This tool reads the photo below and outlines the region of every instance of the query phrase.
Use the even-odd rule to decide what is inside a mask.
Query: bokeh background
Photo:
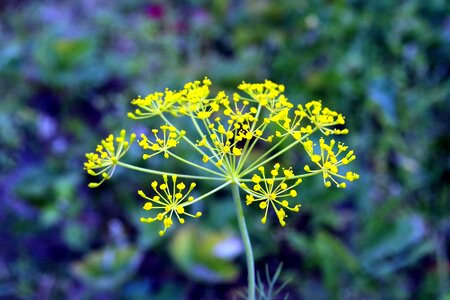
[[[204,217],[172,230],[162,239],[157,235],[159,227],[139,223],[142,203],[135,192],[155,178],[121,171],[99,189],[87,189],[88,179],[82,169],[84,153],[92,151],[100,139],[123,128],[138,130],[151,127],[153,121],[138,123],[125,118],[132,98],[166,88],[180,88],[185,82],[209,76],[217,89],[232,90],[240,81],[259,82],[268,79],[286,85],[288,98],[297,103],[319,98],[331,108],[345,114],[351,134],[340,139],[355,148],[358,158],[353,165],[362,178],[345,190],[324,189],[319,178],[308,180],[299,191],[303,210],[296,216],[290,217],[286,229],[275,223],[262,226],[258,209],[244,207],[256,257],[256,265],[264,280],[266,266],[271,274],[283,263],[279,284],[289,281],[282,293],[294,299],[450,299],[448,263],[450,223],[450,5],[446,0],[410,1],[371,0],[257,1],[225,0],[221,1],[55,0],[39,1],[0,1],[0,299],[234,299],[246,286],[246,272],[230,194],[225,192],[203,202]],[[304,159],[300,151],[284,159],[300,162]],[[155,160],[156,165],[172,168],[179,168],[169,162]],[[139,160],[138,154],[131,151],[128,161]]]

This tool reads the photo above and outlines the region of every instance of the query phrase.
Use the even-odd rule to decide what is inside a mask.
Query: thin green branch
[[[190,165],[194,167],[210,173],[220,176],[224,176],[224,175],[220,173],[207,168],[202,166],[198,164],[196,164],[187,160],[182,158],[170,151],[167,151],[168,153],[176,159],[182,162]]]
[[[310,134],[307,134],[303,136],[298,140],[295,141],[288,146],[279,151],[270,157],[261,162],[258,162],[262,159],[267,156],[268,152],[269,153],[279,146],[289,135],[285,135],[278,143],[267,152],[256,160],[252,165],[247,168],[244,172],[239,175],[241,176],[245,176],[245,175],[270,161],[281,155],[303,141],[305,138],[309,136],[317,130],[317,126]]]
[[[182,138],[187,142],[198,152],[203,156],[206,155],[200,148],[187,137],[187,135],[183,135]],[[165,117],[162,113],[159,115],[168,125],[173,126],[175,127],[178,134],[180,134],[180,131]]]
[[[187,202],[184,203],[179,206],[187,206],[199,201],[213,194],[227,186],[232,182],[230,180],[226,182],[218,187],[203,195],[191,201]]]
[[[288,178],[284,177],[268,178],[261,178],[261,181],[264,182],[271,180],[277,181],[288,180],[292,180],[304,178],[309,177],[322,173],[322,170],[315,170],[317,171],[313,171],[313,172],[296,175]],[[242,182],[252,182],[252,179],[250,178],[240,178],[239,181]]]
[[[248,275],[248,300],[255,300],[255,273],[253,253],[248,231],[246,226],[245,219],[241,203],[239,188],[239,182],[232,183],[232,193],[235,204],[238,221],[239,227],[245,250],[247,267]]]
[[[120,166],[136,171],[146,173],[157,175],[161,175],[176,176],[180,178],[194,179],[199,180],[214,180],[221,181],[228,180],[224,177],[214,177],[200,176],[184,174],[173,173],[154,170],[152,169],[143,168],[132,165],[118,161],[117,165]]]
[[[245,144],[243,148],[243,155],[241,159],[240,159],[236,170],[239,172],[246,160],[249,154],[253,148],[256,143],[258,139],[256,138],[255,138],[251,145],[250,149],[248,149],[250,141],[251,140],[246,140]],[[250,130],[252,132],[253,132],[255,128],[261,111],[261,107],[262,107],[260,103],[258,103],[258,107],[257,112],[255,116],[255,121],[254,121]]]

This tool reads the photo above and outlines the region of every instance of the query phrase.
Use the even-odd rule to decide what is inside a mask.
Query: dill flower
[[[187,133],[182,129],[179,133],[174,126],[170,126],[166,124],[161,126],[162,136],[160,136],[160,132],[157,128],[152,130],[155,140],[154,142],[149,139],[145,134],[141,134],[141,140],[138,141],[139,146],[141,146],[144,150],[149,149],[155,152],[151,154],[143,154],[143,159],[145,160],[150,158],[160,153],[164,153],[165,159],[169,158],[169,149],[176,147],[180,139]]]
[[[156,181],[151,182],[151,186],[156,195],[149,197],[141,190],[138,191],[139,196],[149,201],[144,204],[143,209],[148,211],[159,210],[162,212],[157,213],[156,217],[141,217],[140,221],[146,223],[151,223],[155,221],[160,221],[163,223],[164,229],[159,232],[160,236],[164,235],[167,229],[173,225],[172,217],[175,215],[180,224],[184,224],[185,220],[182,216],[187,216],[197,218],[201,216],[202,212],[197,212],[194,214],[187,213],[184,208],[193,202],[194,197],[189,195],[196,185],[196,183],[191,183],[189,189],[185,192],[186,186],[183,182],[177,183],[177,176],[172,176],[172,187],[168,182],[168,175],[163,175],[164,182],[160,184]]]
[[[247,206],[256,202],[264,212],[261,222],[266,223],[269,216],[269,210],[273,210],[280,224],[286,226],[287,211],[298,212],[300,206],[296,189],[304,177],[322,174],[324,185],[329,188],[332,184],[340,188],[345,188],[348,181],[353,181],[359,178],[357,174],[342,167],[355,159],[354,152],[342,143],[337,143],[332,138],[328,144],[322,137],[319,141],[320,152],[316,153],[311,137],[316,134],[327,136],[347,134],[344,116],[324,106],[321,101],[311,101],[303,105],[294,106],[284,94],[285,86],[268,80],[261,83],[240,83],[237,88],[244,94],[234,93],[229,97],[223,90],[214,95],[210,91],[211,80],[206,78],[186,83],[181,90],[166,90],[133,99],[130,103],[136,108],[127,114],[131,119],[140,120],[151,118],[160,118],[163,124],[159,127],[150,130],[151,135],[141,134],[138,143],[142,151],[143,160],[151,161],[154,156],[161,155],[167,159],[175,159],[184,164],[203,172],[206,176],[173,173],[130,165],[120,160],[127,151],[135,138],[133,133],[127,142],[124,130],[119,137],[110,136],[99,145],[96,153],[88,153],[85,168],[90,175],[103,176],[99,183],[90,183],[89,187],[96,187],[111,177],[117,166],[164,177],[163,187],[167,187],[168,175],[175,182],[179,178],[216,181],[222,184],[194,200],[199,201],[227,186],[237,186],[245,194]],[[153,209],[157,207],[165,210],[154,217],[140,219],[145,222],[164,221],[164,231],[171,227],[173,213],[181,223],[185,223],[181,215],[186,214],[183,210],[190,197],[177,198],[182,193],[175,188],[170,191],[157,186],[152,189],[159,194],[154,195],[159,203],[155,203],[140,190],[138,194],[151,200],[144,207]],[[295,147],[303,148],[313,164],[304,166],[304,170],[297,170],[293,167],[282,169],[275,159]],[[189,133],[177,127],[171,118],[184,118],[192,123],[194,130]],[[188,147],[197,155],[197,159],[187,160],[178,153],[180,145]],[[256,147],[261,151],[257,157],[253,154]],[[273,166],[267,174],[265,170],[268,164]]]
[[[129,164],[121,160],[137,136],[132,133],[128,140],[124,129],[117,138],[111,134],[97,146],[96,152],[87,153],[84,168],[90,175],[102,177],[101,181],[89,183],[89,187],[96,187],[112,176],[116,166],[155,176],[163,176],[162,184],[155,179],[151,184],[152,196],[139,189],[138,195],[146,200],[143,209],[154,214],[139,218],[144,223],[161,222],[163,227],[159,233],[162,237],[175,221],[184,225],[186,217],[199,218],[202,212],[188,213],[187,207],[204,199],[227,187],[231,190],[236,210],[239,227],[246,251],[250,300],[255,298],[255,276],[252,251],[241,201],[241,194],[245,195],[246,205],[258,204],[259,209],[264,211],[261,221],[264,225],[273,213],[282,227],[287,226],[286,219],[289,212],[299,213],[300,205],[297,189],[304,178],[321,174],[325,187],[345,188],[348,183],[358,179],[359,175],[347,169],[349,164],[356,159],[354,152],[345,145],[332,139],[327,143],[323,137],[319,137],[319,146],[315,145],[312,139],[314,135],[330,136],[348,134],[343,115],[324,106],[321,101],[312,101],[295,107],[284,94],[285,86],[268,80],[262,83],[241,83],[237,89],[245,94],[233,93],[230,98],[223,90],[214,95],[210,91],[211,81],[207,78],[185,84],[181,90],[168,90],[152,93],[144,97],[140,96],[130,102],[135,109],[127,114],[129,118],[140,121],[149,118],[159,118],[162,126],[150,130],[151,135],[142,134],[138,142],[143,158],[151,164],[153,158],[160,155],[167,159],[177,160],[180,164],[197,170],[196,174],[173,173],[168,170],[157,170]],[[277,161],[282,154],[295,149],[304,149],[311,163],[304,166],[303,170],[295,165],[283,169]],[[197,197],[190,195],[197,183],[192,182],[188,187],[177,179],[215,182],[218,186]],[[192,124],[193,130],[187,131],[176,126],[175,118],[183,118]],[[193,158],[185,159],[180,151],[181,146],[189,148]]]
[[[180,97],[179,93],[171,91],[166,88],[165,93],[157,92],[150,94],[143,98],[139,96],[131,101],[131,104],[137,106],[134,112],[129,112],[128,117],[135,119],[143,119],[156,116],[164,112],[173,112],[173,105],[177,103],[177,101]]]
[[[238,89],[245,91],[249,95],[263,106],[275,114],[279,113],[285,110],[285,109],[289,109],[293,106],[283,94],[285,87],[284,85],[279,85],[267,79],[264,83],[256,84],[250,84],[244,82],[238,86]],[[236,97],[240,97],[237,94]]]
[[[297,198],[297,192],[294,188],[302,182],[302,179],[297,179],[293,182],[289,184],[286,181],[295,176],[291,169],[283,169],[281,180],[278,182],[275,180],[280,179],[280,164],[276,163],[270,173],[272,178],[266,178],[264,165],[258,168],[261,175],[255,174],[252,176],[251,180],[254,185],[251,189],[244,182],[240,186],[248,193],[246,196],[246,204],[249,205],[255,202],[259,202],[259,207],[266,212],[261,220],[264,225],[266,223],[268,211],[270,206],[273,208],[278,218],[280,224],[284,227],[286,224],[284,220],[287,216],[284,208],[294,212],[299,212],[300,204],[297,204],[291,207],[289,201],[290,198]]]
[[[316,165],[323,175],[324,184],[327,188],[331,186],[331,180],[338,188],[346,188],[346,182],[339,182],[334,178],[344,179],[351,181],[358,179],[359,175],[353,172],[348,171],[345,176],[338,174],[340,167],[347,164],[356,159],[356,157],[353,150],[347,152],[345,156],[342,155],[347,151],[348,147],[342,143],[338,143],[337,153],[333,147],[337,144],[333,138],[327,145],[322,137],[319,141],[320,149],[320,154],[315,154],[314,149],[314,145],[311,140],[305,141],[304,146],[306,151],[310,157],[312,162]],[[305,165],[304,170],[311,173],[316,171],[311,169],[309,165]],[[338,159],[340,155],[342,157]]]
[[[133,132],[127,142],[126,137],[126,131],[122,129],[119,136],[115,137],[111,134],[98,145],[97,146],[95,152],[91,152],[86,154],[87,161],[84,164],[84,168],[90,176],[101,176],[102,180],[99,182],[93,182],[89,183],[89,187],[94,188],[99,186],[106,180],[110,179],[113,174],[117,164],[122,157],[126,154],[136,137],[136,136]]]
[[[345,125],[345,119],[343,115],[331,110],[327,107],[323,107],[321,101],[310,101],[304,107],[301,105],[298,106],[299,111],[301,111],[302,115],[309,119],[311,123],[315,124],[320,131],[327,136],[331,134],[348,134],[348,129],[329,128],[330,126],[339,125]]]

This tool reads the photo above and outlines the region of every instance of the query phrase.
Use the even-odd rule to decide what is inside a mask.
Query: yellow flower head
[[[180,93],[172,91],[166,89],[164,93],[158,92],[147,95],[144,99],[139,96],[138,97],[130,102],[137,107],[134,112],[129,112],[127,117],[134,119],[142,119],[151,117],[159,115],[164,112],[168,112],[175,113],[174,106],[181,97]]]
[[[228,165],[238,160],[242,155],[244,150],[244,146],[252,141],[258,141],[271,142],[274,135],[264,135],[264,131],[270,121],[266,122],[257,118],[262,114],[250,101],[242,99],[236,94],[231,102],[226,96],[222,96],[223,92],[220,92],[216,98],[219,105],[217,114],[204,118],[206,133],[202,137],[200,141],[197,141],[197,146],[208,148],[212,155],[204,155],[203,160],[205,163],[212,161],[219,169],[224,163]]]
[[[211,81],[205,77],[204,81],[197,80],[193,82],[186,83],[183,89],[179,92],[180,98],[179,98],[175,107],[176,112],[181,115],[186,115],[197,118],[202,119],[208,118],[213,113],[219,110],[219,106],[217,102],[219,98],[208,98],[210,93],[209,86],[211,85]]]
[[[282,111],[293,106],[283,94],[285,89],[284,85],[279,85],[267,79],[264,83],[259,83],[253,84],[242,82],[238,87],[238,89],[242,90],[248,94],[254,99],[269,110],[274,113]]]
[[[148,211],[157,210],[161,211],[154,217],[141,217],[140,221],[146,223],[151,223],[155,221],[160,221],[163,223],[164,229],[159,232],[161,237],[173,224],[172,216],[176,216],[180,224],[184,224],[185,220],[182,216],[187,216],[197,218],[201,216],[202,212],[196,212],[195,214],[191,214],[185,211],[185,207],[191,204],[195,197],[189,195],[197,184],[191,183],[189,188],[186,192],[186,185],[182,182],[177,183],[177,176],[172,176],[172,184],[168,183],[168,175],[163,175],[164,183],[159,183],[156,181],[151,182],[151,187],[156,194],[152,197],[148,197],[142,190],[137,191],[140,196],[149,201],[144,204],[143,209]]]
[[[331,140],[329,144],[326,144],[323,138],[320,138],[320,154],[316,154],[314,151],[314,145],[311,140],[307,140],[304,145],[306,151],[310,157],[312,162],[316,165],[318,169],[311,169],[310,165],[305,165],[304,170],[308,172],[315,172],[318,170],[322,171],[323,175],[324,184],[327,188],[331,186],[331,181],[334,182],[337,187],[344,188],[346,187],[346,182],[337,182],[336,178],[345,179],[351,181],[359,179],[359,175],[353,172],[347,172],[345,176],[338,174],[340,166],[346,165],[355,159],[356,157],[353,150],[347,151],[349,146],[346,146],[342,143],[338,143],[337,148],[337,153],[335,148],[336,144],[334,139]]]
[[[345,125],[345,119],[343,115],[331,110],[327,107],[323,107],[321,101],[309,101],[305,106],[299,105],[296,113],[301,115],[309,119],[311,123],[315,124],[320,131],[325,135],[336,134],[348,134],[348,129],[344,129],[328,128],[338,125]]]
[[[249,205],[255,202],[259,202],[259,207],[265,211],[264,215],[261,221],[264,225],[266,223],[269,207],[272,206],[282,227],[286,225],[284,220],[286,217],[285,209],[295,212],[298,212],[301,205],[299,204],[290,207],[289,199],[297,197],[297,193],[294,188],[302,182],[300,178],[288,184],[290,178],[294,176],[292,169],[286,169],[280,170],[280,165],[276,163],[270,173],[271,177],[266,177],[265,168],[262,166],[258,168],[260,175],[254,174],[251,180],[254,185],[250,188],[244,183],[240,186],[248,193],[246,196],[246,204]]]
[[[169,158],[169,149],[176,147],[180,139],[187,133],[183,130],[179,131],[173,126],[168,124],[160,126],[161,131],[157,129],[153,129],[152,132],[154,136],[154,141],[150,140],[145,134],[141,134],[141,139],[138,143],[144,150],[148,149],[154,152],[151,154],[143,154],[143,159],[145,160],[154,156],[160,153],[164,153],[165,159]]]
[[[126,131],[122,129],[119,136],[115,137],[111,134],[98,145],[97,144],[96,152],[86,153],[87,160],[84,164],[84,168],[89,175],[95,176],[102,175],[102,180],[97,183],[93,182],[89,183],[89,187],[93,188],[97,187],[106,180],[110,179],[114,172],[116,165],[129,149],[136,137],[136,136],[133,132],[130,136],[129,141],[126,140]]]

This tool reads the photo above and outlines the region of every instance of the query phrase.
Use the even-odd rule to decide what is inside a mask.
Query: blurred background
[[[278,285],[288,282],[282,293],[292,299],[449,299],[450,166],[450,5],[446,0],[410,1],[370,0],[258,1],[225,0],[221,1],[55,0],[37,1],[0,1],[0,299],[234,299],[246,286],[246,270],[230,193],[224,192],[202,203],[203,217],[171,230],[162,239],[158,235],[159,225],[140,224],[142,201],[135,193],[155,178],[121,171],[98,189],[87,189],[89,180],[82,168],[85,152],[93,151],[96,144],[110,132],[118,133],[121,128],[137,131],[153,126],[153,120],[139,123],[125,118],[132,98],[158,90],[181,88],[185,82],[208,76],[216,89],[233,90],[241,81],[260,82],[266,79],[285,84],[287,97],[296,104],[319,98],[331,108],[346,115],[350,134],[340,139],[355,149],[358,158],[352,168],[362,176],[346,190],[324,189],[320,178],[307,179],[299,191],[302,213],[290,217],[284,229],[276,223],[261,225],[258,208],[244,207],[258,267],[264,282],[266,267],[272,275],[280,263],[284,265]],[[155,160],[154,164],[163,168],[180,168],[168,162]],[[302,162],[303,157],[299,151],[283,159]],[[126,160],[138,162],[139,154],[131,151]],[[200,189],[209,190],[214,186],[202,185]]]

